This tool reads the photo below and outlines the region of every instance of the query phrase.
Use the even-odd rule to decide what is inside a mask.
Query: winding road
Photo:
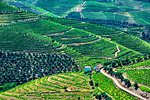
[[[101,69],[100,72],[107,77],[112,80],[113,80],[113,81],[116,85],[117,87],[126,92],[140,99],[141,100],[149,100],[147,99],[146,99],[139,95],[134,93],[134,92],[131,91],[124,87],[114,78],[110,75],[105,72],[104,69]]]

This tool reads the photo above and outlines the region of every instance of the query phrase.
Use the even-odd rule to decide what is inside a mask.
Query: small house
[[[100,71],[100,70],[103,66],[100,64],[94,67],[95,72],[96,71]]]
[[[89,36],[88,34],[88,37],[92,37],[93,35],[94,34],[90,34]]]
[[[91,71],[91,67],[89,66],[85,66],[85,72],[90,72]]]

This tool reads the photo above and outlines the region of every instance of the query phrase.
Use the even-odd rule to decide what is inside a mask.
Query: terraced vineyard
[[[100,73],[95,73],[94,72],[93,77],[94,82],[100,84],[99,86],[101,89],[102,90],[106,92],[114,98],[114,99],[119,100],[139,100],[137,99],[136,98],[121,90],[117,88],[116,87],[112,80],[108,79],[107,77]]]
[[[107,39],[106,38],[102,38],[102,39],[96,42],[82,45],[76,46],[69,46],[72,47],[78,51],[79,52],[83,54],[84,55],[92,57],[107,57],[111,59],[116,58],[124,58],[124,55],[125,57],[127,53],[129,54],[126,56],[130,56],[131,58],[136,56],[140,55],[139,53],[135,52],[132,50],[130,50],[122,46],[119,46],[119,49],[121,49],[121,53],[120,51],[116,57],[115,58],[115,53],[118,51],[116,47],[116,45],[117,44],[113,43]]]
[[[149,54],[150,52],[150,44],[140,39],[139,38],[126,33],[122,33],[120,34],[109,36],[107,37],[112,39],[112,41],[114,41],[126,47],[139,52],[145,54]]]
[[[150,21],[149,16],[150,18],[150,12],[146,11],[141,11],[139,12],[132,12],[128,13],[131,14],[136,22],[140,24],[146,25],[150,25]]]
[[[108,20],[123,21],[127,21],[129,20],[128,16],[126,16],[122,13],[127,12],[132,12],[137,10],[135,9],[134,9],[127,7],[121,6],[117,6],[112,3],[113,4],[109,3],[110,4],[103,2],[91,1],[87,1],[84,6],[84,9],[82,11],[83,16],[90,19],[99,19]]]
[[[52,38],[59,42],[63,43],[64,44],[73,45],[73,43],[82,43],[91,42],[99,39],[100,38],[95,36],[97,35],[81,30],[77,29],[72,29],[72,30],[65,32],[63,33],[65,34],[62,34],[58,35],[60,34],[55,35],[51,35]]]
[[[40,17],[40,15],[34,14],[30,12],[25,11],[21,9],[17,8],[13,6],[11,6],[8,4],[2,1],[0,1],[0,5],[1,9],[0,14],[1,12],[0,19],[0,25],[6,25],[11,23],[15,23],[19,21],[26,21],[35,20]]]
[[[105,35],[118,34],[119,32],[119,31],[103,26],[102,26],[89,23],[80,23],[78,24],[73,24],[72,27],[73,27],[85,30],[89,32],[91,32],[97,35]],[[93,27],[94,27],[94,28],[93,29]]]
[[[59,74],[53,75],[46,77],[31,81],[22,85],[16,87],[8,91],[4,92],[0,94],[1,98],[7,98],[12,99],[12,98],[25,100],[26,99],[40,99],[44,100],[45,99],[49,99],[54,100],[52,99],[73,100],[77,100],[80,96],[80,99],[89,100],[94,100],[94,99],[91,93],[93,91],[90,86],[88,81],[90,80],[82,73],[78,72],[77,73],[73,72],[75,73],[69,73]]]

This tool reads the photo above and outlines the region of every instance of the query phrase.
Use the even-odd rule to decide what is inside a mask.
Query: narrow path
[[[119,47],[120,46],[116,45],[117,51],[115,54],[115,57],[117,57],[117,55],[120,51]]]
[[[57,50],[61,50],[62,48],[66,46],[67,49],[67,46],[63,44],[62,43],[61,47],[57,48]]]
[[[114,59],[116,58],[109,57],[105,57],[101,56],[100,58],[109,59]]]
[[[48,12],[48,11],[44,13],[41,15],[46,15]]]
[[[80,12],[82,11],[83,7],[86,2],[85,0],[80,6],[77,11]]]
[[[134,93],[134,92],[131,91],[121,85],[116,79],[109,75],[110,74],[105,73],[104,69],[101,69],[100,72],[104,75],[112,80],[113,80],[113,81],[116,85],[117,87],[126,92],[142,100],[148,100],[139,95]]]
[[[22,97],[30,99],[41,100],[45,100],[45,98],[38,97],[30,96],[22,96]]]
[[[99,39],[93,41],[81,43],[77,43],[67,44],[65,45],[74,45],[87,44],[91,43],[101,40],[101,37],[99,35]]]
[[[83,37],[74,37],[72,38],[61,38],[62,40],[73,39],[78,39]]]
[[[44,36],[49,36],[58,35],[65,34],[63,33],[68,32],[74,29],[75,28],[72,28],[68,30],[63,32],[57,33],[47,34],[42,35]]]

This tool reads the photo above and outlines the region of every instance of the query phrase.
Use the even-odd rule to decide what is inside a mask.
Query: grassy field
[[[78,72],[76,72],[71,73],[57,74],[30,81],[30,82],[24,84],[11,89],[5,92],[1,93],[0,94],[2,95],[4,95],[0,98],[4,98],[3,96],[5,96],[8,98],[14,97],[18,99],[24,99],[22,100],[29,99],[50,99],[75,100],[79,97],[82,99],[87,100],[87,99],[94,100],[94,99],[92,95],[93,94],[89,94],[93,91],[91,88],[89,84],[89,80],[87,76],[86,76],[82,73]]]
[[[122,69],[124,70],[119,70],[120,72],[125,73],[126,73],[128,78],[132,80],[146,85],[150,86],[150,76],[149,78],[150,73],[150,69]]]
[[[107,78],[107,77],[100,73],[94,73],[93,75],[93,79],[95,83],[98,83],[100,88],[107,93],[113,97],[114,99],[119,100],[139,100],[137,99],[136,98],[121,90],[116,87],[112,80]]]

